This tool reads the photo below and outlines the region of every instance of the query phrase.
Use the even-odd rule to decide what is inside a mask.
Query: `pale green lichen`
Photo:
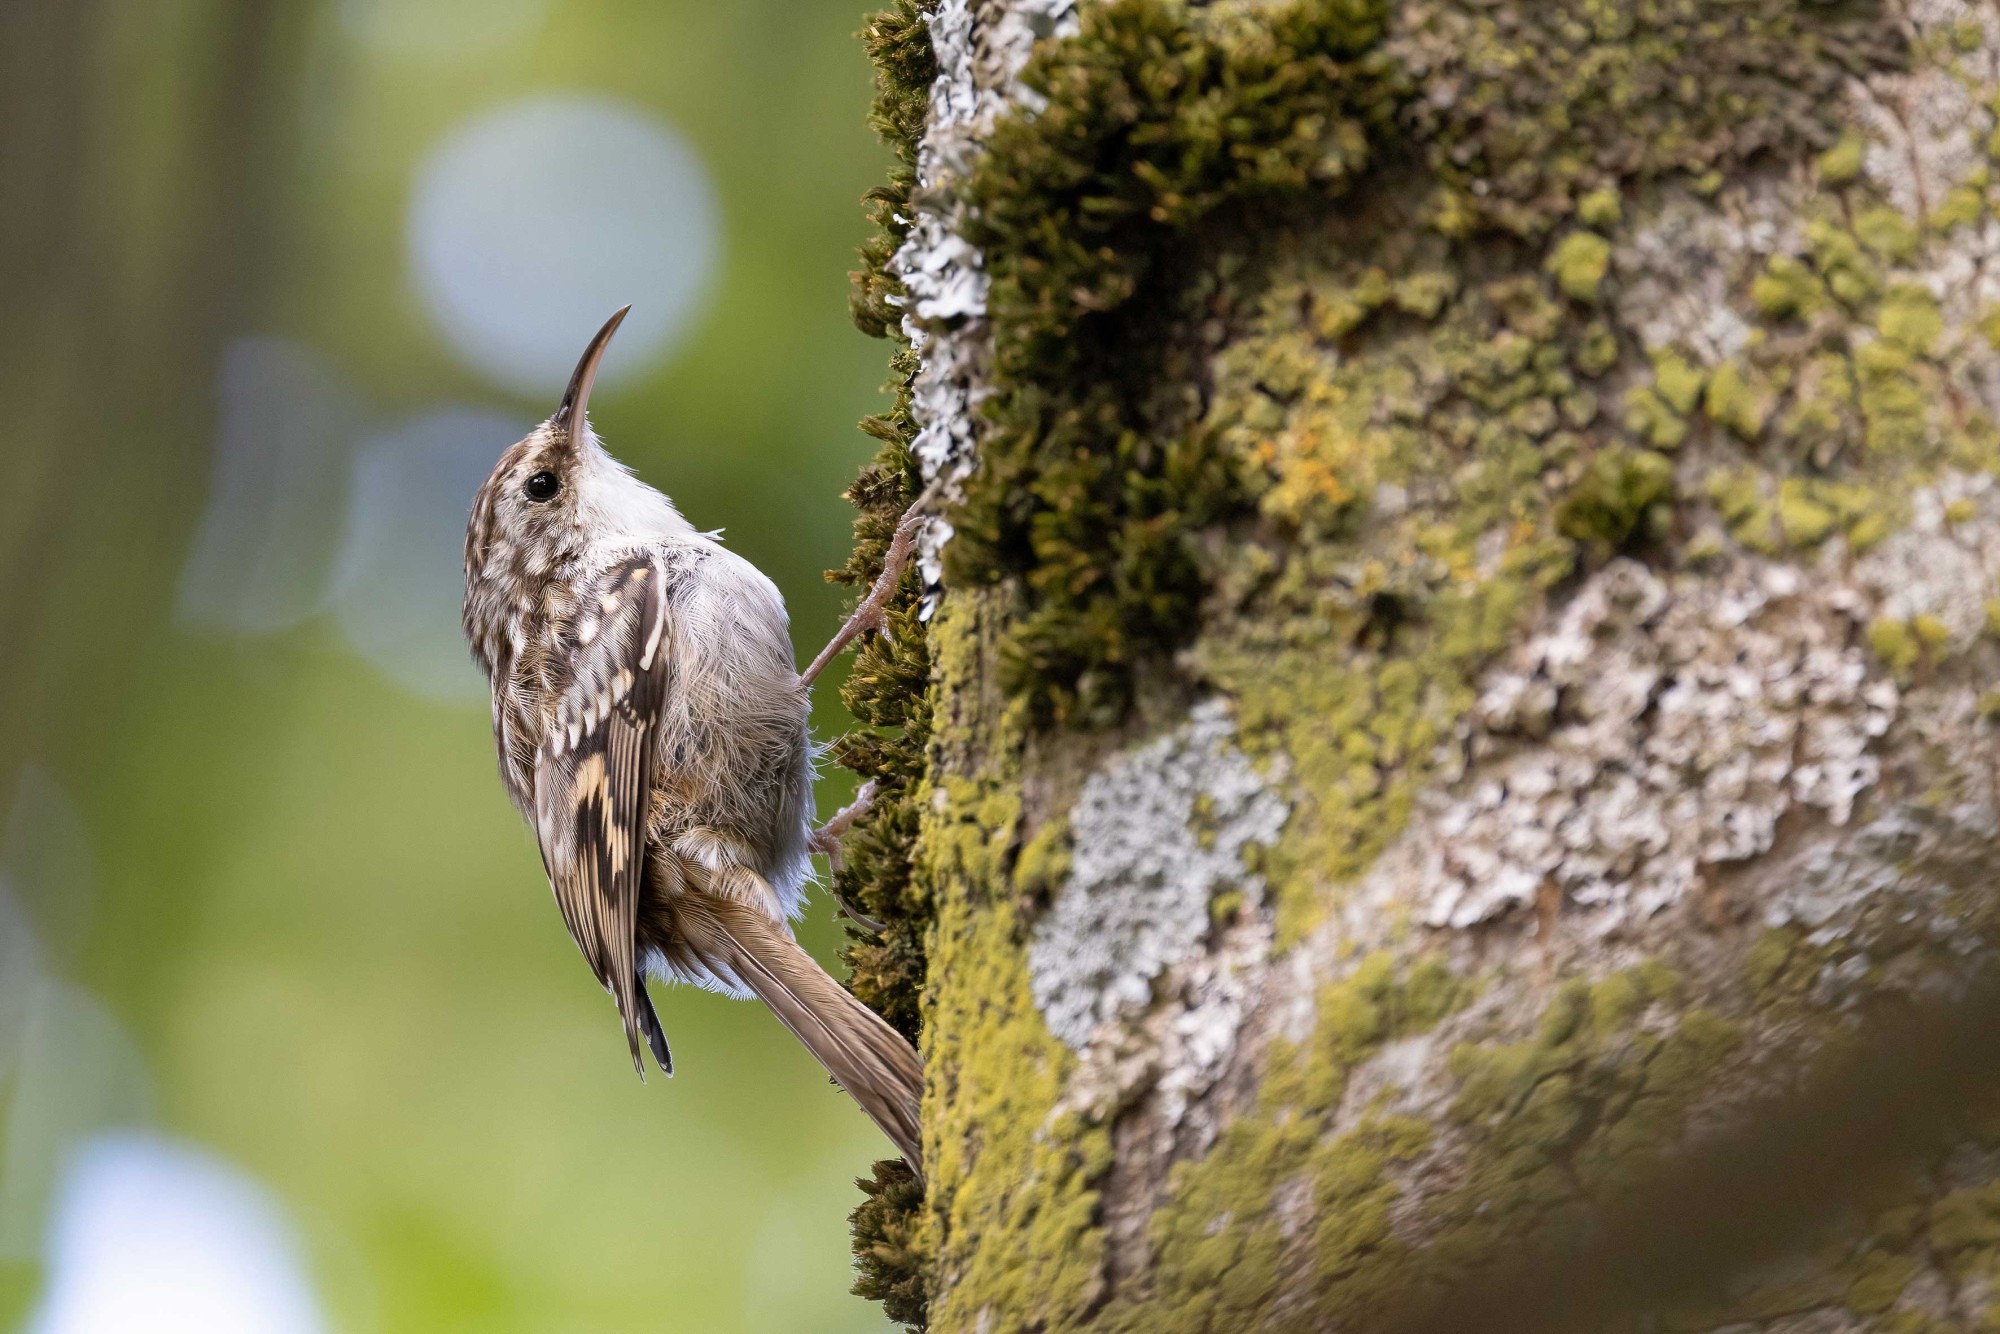
[[[1674,1001],[1679,979],[1657,963],[1560,990],[1534,1036],[1520,1043],[1464,1041],[1454,1047],[1451,1063],[1462,1084],[1449,1119],[1472,1174],[1424,1204],[1426,1243],[1419,1248],[1398,1236],[1390,1210],[1403,1191],[1396,1168],[1420,1160],[1440,1132],[1438,1124],[1399,1113],[1370,1111],[1338,1136],[1325,1133],[1325,1118],[1340,1103],[1351,1071],[1387,1041],[1431,1032],[1464,1002],[1465,985],[1431,962],[1399,977],[1387,955],[1373,955],[1319,996],[1319,1027],[1302,1047],[1274,1044],[1256,1106],[1231,1123],[1206,1158],[1175,1167],[1169,1201],[1153,1216],[1154,1276],[1150,1291],[1113,1303],[1100,1327],[1121,1331],[1193,1331],[1257,1327],[1279,1309],[1309,1314],[1314,1328],[1364,1328],[1511,1237],[1525,1241],[1542,1220],[1672,1148],[1708,1079],[1725,1066],[1741,1039],[1737,1025],[1703,1010],[1688,1010],[1664,1035],[1636,1026],[1649,1008]],[[1311,1260],[1307,1288],[1286,1287],[1301,1243],[1287,1234],[1281,1201],[1298,1189],[1309,1193],[1315,1225],[1302,1250]]]
[[[1608,270],[1612,251],[1610,243],[1601,236],[1585,230],[1567,234],[1556,246],[1547,260],[1547,269],[1565,294],[1581,302],[1594,302]]]

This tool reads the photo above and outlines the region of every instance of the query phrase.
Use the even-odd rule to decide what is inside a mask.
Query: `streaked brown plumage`
[[[920,1062],[907,1041],[831,979],[793,938],[789,924],[802,909],[813,837],[807,682],[797,672],[781,595],[759,570],[683,520],[666,497],[636,479],[598,444],[585,416],[589,391],[621,310],[591,342],[555,415],[504,453],[475,499],[467,535],[464,629],[493,690],[493,723],[503,779],[514,802],[534,827],[562,918],[599,982],[613,994],[637,1066],[642,1039],[664,1071],[673,1072],[667,1041],[643,980],[646,972],[764,1001],[919,1169]],[[861,614],[842,634],[850,640],[867,619]]]

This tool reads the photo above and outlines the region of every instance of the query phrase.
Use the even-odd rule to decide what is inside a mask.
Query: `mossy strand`
[[[830,749],[839,763],[878,785],[875,806],[847,836],[836,888],[884,927],[880,935],[851,934],[842,955],[850,970],[848,988],[913,1040],[918,1036],[930,907],[911,876],[920,821],[916,804],[931,728],[930,667],[916,578],[906,579],[888,608],[888,628],[859,646],[841,696],[861,726],[838,739]],[[870,124],[897,156],[890,180],[865,197],[874,232],[863,245],[851,281],[850,308],[857,328],[900,345],[891,360],[891,410],[863,421],[862,429],[881,443],[875,457],[846,494],[856,508],[856,547],[846,566],[828,577],[864,589],[876,578],[896,524],[921,485],[910,446],[916,432],[909,398],[916,359],[901,336],[899,302],[901,287],[889,265],[907,230],[905,214],[936,65],[925,20],[936,0],[896,0],[869,19],[861,36],[877,74]],[[920,1329],[927,1321],[928,1281],[921,1248],[923,1189],[905,1165],[893,1160],[875,1163],[870,1178],[857,1182],[866,1197],[851,1215],[857,1295],[879,1300],[889,1318]]]

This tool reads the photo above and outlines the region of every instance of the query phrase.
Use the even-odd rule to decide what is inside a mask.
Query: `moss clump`
[[[1750,296],[1754,305],[1767,316],[1774,319],[1786,319],[1813,314],[1824,298],[1824,290],[1809,266],[1797,258],[1789,255],[1778,255],[1768,261],[1764,271],[1753,279]]]
[[[1833,510],[1817,501],[1803,479],[1789,478],[1781,483],[1778,504],[1779,521],[1786,540],[1796,547],[1809,548],[1821,542],[1834,532],[1838,523],[1838,516]]]
[[[1384,31],[1382,0],[1316,0],[1271,8],[1252,26],[1162,0],[1114,0],[1082,8],[1076,37],[1041,47],[1021,76],[1047,105],[997,126],[968,189],[975,218],[968,235],[985,254],[993,344],[993,393],[978,474],[954,518],[947,573],[958,586],[1019,577],[1029,596],[1025,615],[1009,630],[1002,668],[1007,686],[1039,720],[1113,720],[1123,712],[1136,663],[1187,634],[1204,588],[1188,535],[1243,512],[1242,490],[1210,438],[1185,430],[1186,348],[1164,334],[1185,291],[1169,262],[1179,244],[1226,210],[1252,205],[1264,210],[1345,191],[1369,163],[1370,147],[1394,105],[1390,65],[1370,55]]]
[[[1674,492],[1673,462],[1657,452],[1615,446],[1595,454],[1581,479],[1556,508],[1556,525],[1560,532],[1605,554],[1619,550],[1636,537],[1653,539],[1663,536],[1669,523]]]
[[[916,614],[918,591],[911,578],[891,601],[886,632],[861,644],[842,690],[843,701],[862,726],[838,739],[831,749],[838,762],[879,786],[875,805],[846,838],[838,891],[885,928],[878,937],[851,936],[843,955],[850,968],[849,989],[914,1041],[919,1031],[918,1002],[926,973],[925,936],[931,909],[912,873],[921,816],[916,805],[931,728],[930,666],[924,627]],[[877,455],[846,493],[856,508],[856,549],[846,566],[828,577],[865,589],[875,580],[896,523],[918,489],[909,394],[915,361],[900,336],[899,283],[887,266],[906,233],[905,211],[936,65],[924,19],[934,0],[899,0],[870,19],[862,35],[877,74],[870,122],[897,156],[890,180],[867,196],[874,233],[861,249],[859,268],[851,276],[850,311],[862,331],[899,342],[892,364],[892,409],[864,421],[861,428],[881,443]],[[896,1160],[877,1163],[862,1188],[868,1197],[852,1214],[857,1294],[881,1300],[890,1318],[918,1326],[925,1320],[927,1279],[918,1244],[923,1191],[905,1165]]]
[[[1548,269],[1565,295],[1582,302],[1594,302],[1609,268],[1611,245],[1605,238],[1589,231],[1576,231],[1567,235],[1556,245],[1547,262]]]
[[[855,1257],[854,1295],[880,1302],[888,1319],[919,1328],[927,1322],[927,1296],[919,1235],[924,1189],[912,1171],[900,1160],[876,1162],[869,1177],[855,1181],[866,1198],[850,1215]]]
[[[1909,622],[1892,618],[1880,618],[1870,624],[1867,634],[1868,645],[1878,659],[1901,681],[1907,684],[1923,655],[1923,643]]]
[[[1774,395],[1767,385],[1760,384],[1736,361],[1722,363],[1710,376],[1703,398],[1703,408],[1709,419],[1725,427],[1745,443],[1756,442],[1772,410]]]

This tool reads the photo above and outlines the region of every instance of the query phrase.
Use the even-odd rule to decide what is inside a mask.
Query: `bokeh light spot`
[[[319,610],[330,562],[339,542],[351,443],[361,433],[364,410],[356,395],[314,352],[286,340],[260,337],[237,340],[225,349],[218,381],[219,430],[205,509],[178,588],[177,618],[185,625],[234,632],[271,632],[299,623]]]
[[[50,1283],[41,1306],[26,1326],[28,1334],[320,1334],[326,1327],[284,1214],[263,1187],[207,1153],[154,1136],[120,1133],[95,1140],[77,1152],[64,1178],[49,1237]]]
[[[491,111],[446,139],[419,168],[406,231],[413,282],[450,347],[472,368],[506,390],[543,397],[558,395],[587,339],[613,310],[629,302],[634,307],[603,365],[604,384],[657,364],[690,329],[717,262],[720,226],[711,179],[694,151],[665,122],[629,104],[595,96],[538,96]]]
[[[19,1032],[6,1038],[12,1069],[2,1072],[11,1093],[0,1170],[0,1256],[16,1259],[34,1256],[41,1248],[45,1213],[61,1167],[80,1143],[108,1127],[139,1124],[149,1117],[152,1099],[145,1061],[131,1037],[110,1011],[92,994],[41,971],[38,965],[23,976],[9,977],[7,986],[3,1018],[20,1023]],[[10,907],[0,914],[0,926],[12,931],[26,930],[25,919]]]
[[[435,411],[365,440],[356,457],[347,533],[336,580],[335,615],[349,645],[396,683],[418,695],[443,702],[484,702],[487,689],[470,659],[460,627],[463,592],[463,544],[473,496],[506,446],[526,435],[532,425],[489,410],[454,408]]]

